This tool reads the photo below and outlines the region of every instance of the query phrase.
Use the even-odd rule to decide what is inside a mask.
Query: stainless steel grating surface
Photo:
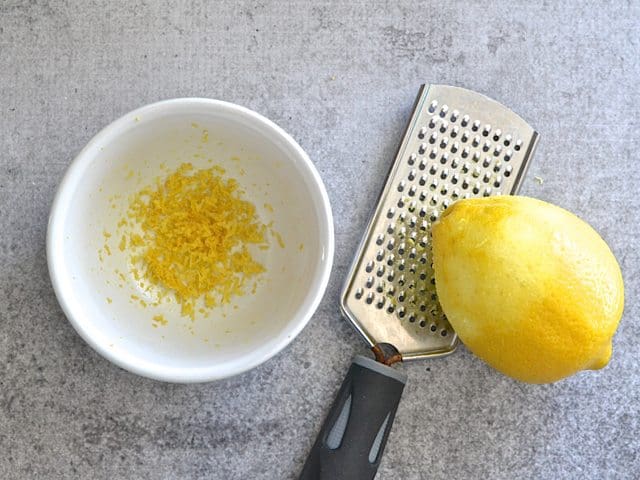
[[[480,94],[457,87],[438,85],[424,85],[419,93],[414,111],[372,218],[364,236],[344,287],[341,304],[343,312],[370,345],[382,342],[392,343],[406,359],[449,354],[457,346],[457,336],[447,321],[437,300],[431,257],[431,225],[447,207],[457,200],[470,197],[517,193],[538,138],[537,133],[520,117],[502,105]]]

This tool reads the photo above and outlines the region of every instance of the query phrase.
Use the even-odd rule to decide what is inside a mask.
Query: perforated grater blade
[[[445,355],[454,351],[458,342],[457,336],[447,320],[437,300],[430,245],[431,225],[447,207],[458,199],[505,194],[516,194],[537,144],[538,134],[522,118],[501,104],[485,96],[463,88],[441,85],[422,85],[413,113],[373,215],[368,226],[342,292],[341,306],[343,313],[371,346],[381,343],[392,343],[405,360]]]

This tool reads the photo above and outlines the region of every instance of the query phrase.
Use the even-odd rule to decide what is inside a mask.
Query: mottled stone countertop
[[[640,339],[639,309],[640,185],[637,174],[640,146],[640,3],[634,1],[384,2],[273,1],[139,1],[3,0],[0,4],[0,478],[187,479],[295,479],[353,355],[366,351],[363,341],[341,317],[338,308],[339,291],[409,115],[419,85],[424,82],[454,84],[482,92],[513,108],[538,129],[542,139],[521,192],[564,206],[588,220],[610,244],[621,264],[626,284],[626,310],[614,342],[614,356],[608,368],[545,386],[524,385],[496,373],[463,348],[445,359],[409,363],[401,368],[410,376],[378,476],[379,480],[471,478],[514,479],[635,479],[640,475]],[[335,217],[337,255],[327,293],[312,321],[286,350],[259,368],[222,382],[194,385],[172,385],[144,379],[119,369],[96,354],[73,330],[57,304],[46,269],[45,238],[48,213],[56,187],[73,157],[100,128],[131,109],[156,100],[182,96],[212,97],[243,104],[273,119],[295,137],[312,158],[326,184]]]

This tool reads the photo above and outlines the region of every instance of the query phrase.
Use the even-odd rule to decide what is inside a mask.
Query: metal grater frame
[[[501,104],[481,94],[458,87],[425,84],[421,86],[412,115],[372,216],[352,264],[341,295],[341,311],[370,346],[384,342],[393,344],[405,360],[447,355],[455,350],[459,341],[437,301],[430,246],[431,225],[452,202],[464,198],[517,193],[539,138],[537,132],[519,116]]]

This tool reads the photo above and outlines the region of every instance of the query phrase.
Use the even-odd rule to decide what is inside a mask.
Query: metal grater
[[[501,104],[482,95],[462,88],[442,85],[422,85],[413,113],[373,215],[369,223],[343,290],[341,304],[343,313],[371,346],[385,342],[393,344],[404,360],[445,355],[454,352],[458,341],[437,300],[430,245],[431,225],[447,207],[458,199],[505,194],[514,194],[518,191],[539,136],[522,118]]]

